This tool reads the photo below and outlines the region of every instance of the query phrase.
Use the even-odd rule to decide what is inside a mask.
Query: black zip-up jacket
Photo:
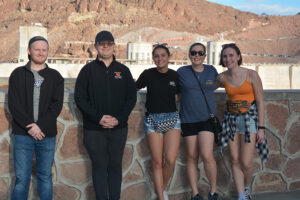
[[[136,103],[136,89],[135,84],[129,69],[124,65],[118,62],[114,59],[108,68],[105,64],[97,59],[85,65],[81,70],[77,78],[75,89],[75,101],[81,112],[82,112],[84,129],[91,130],[103,130],[102,126],[99,123],[103,116],[104,115],[110,115],[116,118],[119,123],[114,129],[122,128],[127,126],[128,117]]]
[[[31,66],[29,61],[25,66],[22,66],[15,69],[10,76],[9,80],[8,99],[8,103],[9,109],[13,119],[12,124],[12,131],[14,134],[25,135],[29,135],[27,125],[34,123],[33,104],[34,76],[30,70]],[[64,91],[64,80],[60,73],[55,70],[50,68],[46,64],[46,67],[38,72],[44,79],[44,80],[40,88],[40,96],[38,118],[37,122],[35,122],[39,127],[46,137],[54,137],[57,133],[57,118],[61,111],[63,103]]]

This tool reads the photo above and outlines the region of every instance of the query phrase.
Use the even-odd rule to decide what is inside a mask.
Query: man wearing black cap
[[[56,70],[49,68],[45,62],[47,58],[49,46],[47,40],[39,35],[30,39],[28,46],[28,54],[29,62],[24,66],[19,67],[14,70],[9,78],[8,101],[9,109],[13,119],[12,124],[12,133],[14,133],[14,166],[16,178],[15,186],[12,196],[12,200],[27,200],[30,183],[32,167],[33,154],[36,154],[36,169],[38,193],[41,200],[52,200],[52,166],[54,159],[57,129],[56,122],[57,118],[61,111],[63,102],[64,90],[64,80],[60,74]]]
[[[95,38],[95,47],[98,54],[96,59],[83,67],[78,76],[75,88],[75,101],[81,112],[83,117],[84,135],[84,144],[88,152],[92,162],[92,177],[97,200],[120,200],[122,176],[122,161],[123,153],[126,142],[128,129],[127,124],[128,117],[132,110],[136,102],[136,90],[134,81],[128,68],[124,65],[116,61],[113,52],[115,47],[113,35],[107,31],[100,31]],[[107,193],[108,188],[109,196]]]

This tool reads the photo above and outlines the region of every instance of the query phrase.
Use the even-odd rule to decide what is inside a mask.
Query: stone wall
[[[300,95],[300,91],[280,91],[265,91],[266,133],[269,141],[270,153],[270,159],[266,164],[262,165],[258,156],[255,156],[252,186],[254,193],[289,191],[300,189]],[[58,130],[55,160],[53,168],[54,194],[54,200],[76,200],[95,199],[92,185],[91,172],[91,163],[82,142],[83,137],[81,116],[74,102],[72,91],[66,91],[63,109],[57,121]],[[123,160],[123,173],[122,200],[128,200],[155,199],[155,194],[151,180],[151,159],[143,131],[143,122],[145,94],[139,93],[137,104],[129,118],[129,133]],[[0,93],[0,188],[0,200],[6,200],[11,199],[11,194],[15,180],[12,147],[13,141],[10,128],[11,118],[7,106],[7,93],[3,89]],[[186,164],[184,147],[182,143],[177,159],[174,174],[170,182],[168,191],[172,200],[190,199],[190,191],[185,171]],[[214,149],[218,167],[218,190],[221,196],[227,197],[236,193],[233,183],[227,148],[224,152],[224,158],[218,149]],[[208,190],[208,182],[203,169],[203,164],[200,159],[199,164],[200,173],[199,188],[205,197]],[[217,91],[216,95],[218,116],[224,111],[225,94]],[[30,190],[29,199],[37,199],[36,182],[35,172],[33,172]]]

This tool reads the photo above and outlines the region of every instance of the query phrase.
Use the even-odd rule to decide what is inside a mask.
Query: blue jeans
[[[52,200],[52,195],[53,191],[52,186],[53,186],[52,179],[52,167],[54,160],[55,147],[56,141],[56,137],[44,138],[43,140],[39,141],[30,136],[18,135],[14,134],[14,164],[16,179],[15,185],[12,197],[12,200],[27,200],[28,196],[29,187],[31,178],[32,167],[32,163],[34,152],[36,155],[36,166],[37,182],[38,192],[41,200]]]

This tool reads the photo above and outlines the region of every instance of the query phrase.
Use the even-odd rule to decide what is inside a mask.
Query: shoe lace
[[[249,189],[245,189],[245,196],[247,200],[252,200],[252,197]]]

